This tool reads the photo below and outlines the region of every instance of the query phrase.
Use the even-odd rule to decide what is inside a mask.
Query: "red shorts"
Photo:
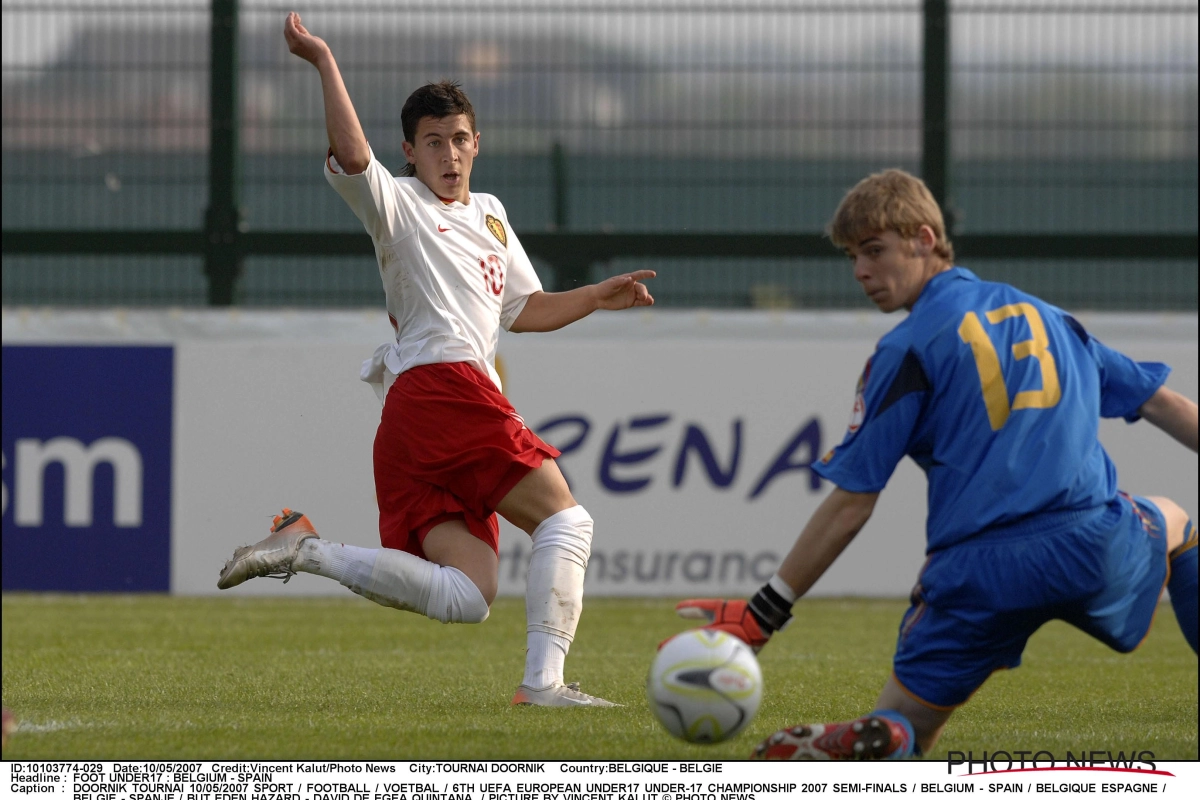
[[[561,453],[534,434],[488,377],[469,364],[460,362],[418,366],[398,375],[387,395],[373,450],[375,482],[380,515],[379,523],[382,546],[425,558],[423,540],[432,527],[452,519],[463,519],[471,533],[498,552],[499,528],[494,508],[527,473],[540,466],[546,457],[555,458]]]

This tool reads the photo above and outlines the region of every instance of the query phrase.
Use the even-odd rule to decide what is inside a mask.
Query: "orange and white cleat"
[[[756,760],[879,760],[889,758],[904,745],[907,735],[902,726],[884,717],[869,715],[850,722],[827,724],[802,725],[778,731],[759,744],[750,757]]]
[[[258,543],[238,548],[221,571],[217,586],[222,590],[234,587],[252,578],[261,577],[282,578],[285,583],[295,574],[294,563],[299,553],[301,543],[307,539],[319,537],[311,523],[304,514],[285,508],[274,518],[270,535]]]
[[[523,684],[519,686],[511,702],[512,706],[586,707],[617,707],[618,704],[581,692],[578,683],[563,684],[557,683],[539,691]]]

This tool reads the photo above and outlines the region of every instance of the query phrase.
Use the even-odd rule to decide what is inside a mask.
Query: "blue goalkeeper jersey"
[[[1092,508],[1112,500],[1117,492],[1116,468],[1097,439],[1099,417],[1121,417],[1136,422],[1138,409],[1164,382],[1170,370],[1165,364],[1134,361],[1102,344],[1065,312],[1009,285],[982,281],[969,271],[956,267],[929,280],[907,318],[879,341],[860,378],[852,420],[844,441],[827,454],[813,469],[843,489],[854,492],[882,491],[899,461],[907,454],[925,471],[928,481],[927,552],[938,551],[990,529],[1044,513]]]

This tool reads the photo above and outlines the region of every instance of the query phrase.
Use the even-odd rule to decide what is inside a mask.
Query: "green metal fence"
[[[298,8],[310,29],[330,41],[377,157],[395,170],[401,165],[399,109],[408,93],[426,80],[461,79],[476,107],[483,142],[471,188],[500,196],[548,288],[563,288],[637,266],[655,267],[658,301],[677,306],[854,307],[864,303],[846,268],[820,232],[846,188],[871,171],[896,165],[922,174],[948,211],[960,263],[1073,308],[1195,310],[1197,303],[1197,3],[910,1],[859,2],[567,2],[450,0],[405,4],[324,1]],[[3,299],[5,304],[145,304],[376,305],[382,296],[368,238],[319,173],[326,145],[318,77],[312,68],[288,54],[281,33],[285,8],[264,2],[165,0],[3,2]]]

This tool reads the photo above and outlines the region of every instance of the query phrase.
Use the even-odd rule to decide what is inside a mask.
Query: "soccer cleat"
[[[579,691],[579,683],[562,684],[556,683],[544,689],[537,690],[523,684],[519,686],[511,702],[512,706],[582,707],[616,707],[620,705]]]
[[[850,722],[827,724],[802,725],[777,731],[758,745],[750,757],[756,760],[869,760],[886,759],[902,746],[905,737],[897,724],[878,716],[866,716]]]
[[[300,544],[308,538],[319,538],[309,519],[301,513],[285,508],[282,513],[274,518],[270,535],[258,543],[238,548],[221,571],[217,586],[222,590],[238,585],[252,578],[261,577],[282,578],[285,583],[296,573],[293,565],[299,553]]]
[[[677,603],[676,612],[681,618],[705,620],[708,624],[702,627],[724,632],[734,636],[749,645],[754,652],[758,653],[770,638],[770,633],[764,632],[750,610],[749,605],[746,600],[690,599]]]

